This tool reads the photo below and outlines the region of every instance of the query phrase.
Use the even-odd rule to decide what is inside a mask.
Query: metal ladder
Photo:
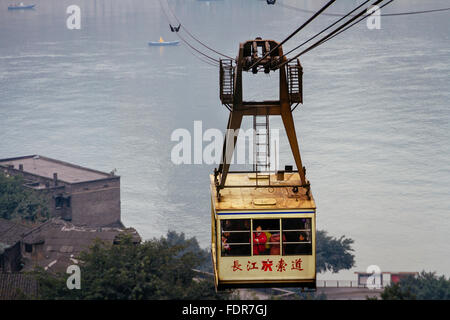
[[[270,186],[270,140],[269,119],[269,115],[254,115],[253,118],[254,140],[254,169],[256,182],[256,186],[260,186],[260,179],[268,179],[269,184]]]

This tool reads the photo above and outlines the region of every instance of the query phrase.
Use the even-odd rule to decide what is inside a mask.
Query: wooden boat
[[[179,41],[164,41],[161,36],[159,41],[148,42],[148,45],[151,46],[171,46],[178,45],[179,43]]]

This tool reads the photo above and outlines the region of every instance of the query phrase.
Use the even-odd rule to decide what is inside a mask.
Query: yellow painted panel
[[[284,211],[278,211],[280,214],[266,213],[268,214],[252,214],[251,212],[241,215],[231,215],[221,216],[218,221],[217,238],[220,239],[220,221],[233,218],[238,219],[273,219],[294,218],[298,217],[305,218],[311,218],[312,242],[312,255],[266,255],[238,256],[234,257],[226,256],[222,257],[218,247],[217,262],[217,269],[219,281],[268,281],[314,279],[316,278],[316,262],[315,251],[316,245],[315,218],[315,214],[281,214]],[[216,245],[220,246],[220,242]]]
[[[314,280],[316,276],[315,237],[315,213],[316,205],[311,195],[308,199],[305,189],[300,188],[298,193],[293,192],[292,187],[270,188],[226,188],[220,191],[222,199],[218,200],[213,177],[211,175],[212,228],[213,238],[212,245],[216,249],[212,250],[216,281],[240,282],[289,281]],[[282,219],[284,218],[311,218],[312,244],[312,255],[258,255],[241,257],[221,256],[221,220],[230,219]],[[239,185],[247,185],[252,182],[247,174],[229,174],[226,184]],[[286,174],[286,180],[279,182],[271,178],[272,182],[283,185],[300,185],[298,174]]]
[[[315,262],[314,256],[271,256],[265,255],[263,256],[235,257],[221,257],[219,268],[219,280],[224,281],[266,280],[269,281],[274,280],[315,279]]]

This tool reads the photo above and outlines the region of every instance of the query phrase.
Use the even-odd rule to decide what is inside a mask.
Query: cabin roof
[[[278,181],[275,173],[270,176],[271,185],[286,186],[286,187],[265,188],[245,187],[238,187],[240,186],[255,186],[254,174],[240,173],[228,173],[225,188],[220,191],[221,198],[220,203],[217,199],[217,194],[214,182],[214,175],[210,175],[212,200],[216,211],[235,210],[274,210],[297,209],[315,209],[316,207],[312,194],[309,200],[306,194],[306,188],[299,187],[297,194],[292,191],[292,185],[300,186],[301,182],[298,173],[285,173],[283,181]],[[259,185],[268,185],[268,180],[259,180]],[[237,187],[227,187],[228,186],[237,186]]]

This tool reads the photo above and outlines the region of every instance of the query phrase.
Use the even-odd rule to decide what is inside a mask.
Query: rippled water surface
[[[171,133],[179,127],[193,132],[194,120],[201,120],[203,128],[226,128],[227,113],[218,98],[218,70],[199,59],[185,46],[158,48],[148,46],[147,41],[176,40],[157,0],[36,0],[36,10],[8,12],[9,1],[0,0],[0,157],[4,158],[36,153],[108,172],[115,168],[121,177],[122,220],[126,225],[135,227],[144,238],[158,237],[173,229],[198,238],[202,246],[208,246],[210,231],[209,174],[214,167],[209,165],[174,165],[171,161]],[[335,236],[345,235],[353,238],[357,265],[352,271],[340,273],[339,278],[353,278],[353,271],[363,271],[371,264],[379,265],[383,271],[419,271],[423,269],[450,275],[450,196],[450,125],[449,94],[450,66],[449,11],[434,14],[382,17],[380,30],[368,30],[364,22],[302,57],[304,72],[304,103],[294,114],[304,163],[318,207],[317,225]],[[184,26],[202,41],[228,55],[236,56],[239,42],[258,37],[281,40],[312,15],[277,5],[269,7],[261,0],[223,0],[219,1],[169,0],[170,5]],[[398,12],[447,7],[447,0],[418,1],[398,0],[382,12]],[[322,16],[287,44],[287,50],[337,19],[331,16]],[[81,7],[81,30],[67,30],[65,9],[73,3]],[[317,11],[321,1],[304,0],[277,2]],[[268,80],[247,94],[251,98],[266,96],[272,89]],[[328,12],[346,12],[361,1],[339,1]],[[293,163],[287,140],[282,136],[281,163]],[[281,121],[274,119],[271,128],[281,127]]]

